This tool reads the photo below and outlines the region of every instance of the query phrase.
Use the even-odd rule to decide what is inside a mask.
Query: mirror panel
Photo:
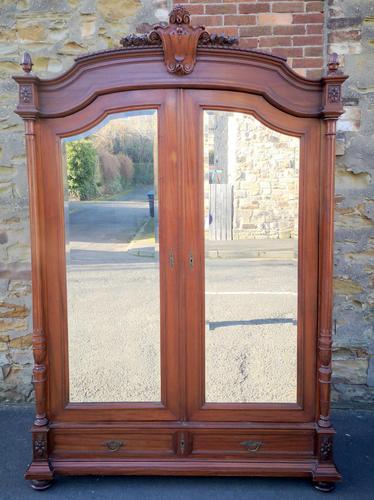
[[[98,125],[85,133],[62,140],[65,190],[65,223],[69,377],[69,402],[161,402],[160,349],[160,318],[157,163],[157,111],[152,109],[114,114],[107,117]]]
[[[204,175],[205,259],[205,401],[211,403],[295,403],[297,399],[297,263],[298,241],[299,143],[299,138],[282,134],[269,128],[252,116],[237,112],[204,110]]]

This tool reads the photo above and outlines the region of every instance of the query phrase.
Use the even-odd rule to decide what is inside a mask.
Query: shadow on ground
[[[0,424],[2,431],[2,452],[0,458],[0,500],[56,499],[73,500],[84,499],[169,500],[214,500],[269,499],[274,500],[293,499],[298,500],[323,498],[325,494],[330,499],[346,499],[365,500],[374,498],[374,412],[365,411],[335,410],[333,420],[338,433],[335,448],[335,461],[344,478],[333,493],[326,494],[318,492],[312,488],[309,479],[241,478],[199,478],[149,477],[80,477],[58,478],[52,489],[42,492],[33,492],[22,477],[31,455],[30,437],[28,430],[32,422],[33,410],[32,406],[0,406]]]

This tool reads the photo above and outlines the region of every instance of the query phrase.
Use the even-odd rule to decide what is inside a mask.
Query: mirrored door
[[[176,90],[126,92],[102,96],[74,115],[46,122],[42,135],[47,144],[58,144],[60,176],[48,165],[48,158],[44,156],[46,184],[52,186],[47,209],[52,222],[46,228],[49,245],[47,272],[50,330],[56,333],[51,338],[51,366],[55,367],[54,377],[61,368],[63,383],[51,397],[55,414],[63,413],[67,419],[82,411],[86,420],[176,420],[180,412],[179,342],[178,333],[180,301],[179,297],[180,279],[177,270],[180,248],[177,222],[182,215],[176,187],[180,184],[177,151]]]
[[[312,373],[315,348],[313,341],[316,325],[317,291],[317,276],[310,269],[306,256],[315,263],[318,250],[318,186],[313,175],[313,166],[304,155],[312,134],[317,132],[318,124],[312,120],[307,123],[276,110],[261,97],[227,92],[186,91],[186,108],[190,110],[189,120],[199,125],[186,133],[197,147],[190,150],[185,173],[187,199],[194,200],[196,207],[195,222],[187,221],[191,239],[188,243],[194,266],[189,272],[187,298],[189,314],[187,324],[189,366],[195,353],[197,368],[189,376],[189,412],[192,418],[234,420],[271,419],[273,413],[297,420],[305,418],[311,405],[312,388],[305,386],[306,372]],[[307,210],[314,213],[313,223],[305,227],[303,217]],[[306,194],[305,182],[315,189],[311,196]],[[192,170],[194,161],[199,166]]]
[[[300,139],[273,130],[250,114],[206,109],[203,113],[204,131],[204,207],[205,285],[205,401],[211,403],[297,403],[297,293],[299,188]]]
[[[97,125],[83,133],[63,139],[65,199],[65,225],[68,325],[69,379],[69,401],[73,403],[82,402],[161,402],[160,272],[159,261],[157,109],[148,109],[111,114]]]

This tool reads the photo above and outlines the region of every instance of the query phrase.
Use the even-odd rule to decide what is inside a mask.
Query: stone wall
[[[187,5],[195,16],[194,21],[205,24],[214,31],[240,35],[242,46],[257,48],[288,57],[289,63],[299,72],[311,77],[320,75],[323,64],[323,39],[328,50],[343,54],[345,70],[350,76],[344,87],[345,114],[339,122],[338,153],[336,184],[335,280],[334,399],[339,405],[374,402],[373,265],[374,248],[373,213],[374,101],[374,5],[372,0],[339,0],[313,1],[305,0],[269,1],[191,0]],[[34,70],[40,77],[52,77],[70,67],[76,55],[90,51],[115,46],[123,33],[134,31],[145,31],[150,23],[166,19],[166,0],[3,0],[0,5],[0,306],[0,401],[27,401],[32,398],[31,375],[32,358],[30,346],[31,321],[30,314],[31,301],[27,185],[22,121],[13,113],[17,100],[17,88],[10,75],[21,72],[18,64],[24,49],[31,52],[35,63]]]
[[[334,401],[340,405],[374,402],[374,240],[374,186],[373,182],[374,168],[374,2],[370,0],[330,0],[326,22],[327,47],[329,52],[336,52],[342,56],[343,69],[350,76],[344,85],[343,98],[346,112],[338,122],[338,138],[336,176],[335,257],[335,279],[334,284],[335,302],[334,311],[335,325],[333,367]]]
[[[32,362],[31,341],[32,322],[31,315],[30,250],[29,236],[27,176],[25,162],[24,128],[22,121],[14,112],[18,99],[17,85],[10,77],[21,72],[19,65],[22,54],[27,49],[32,55],[34,64],[33,71],[42,78],[52,77],[68,69],[78,54],[118,46],[119,39],[126,33],[137,31],[146,31],[153,22],[166,21],[171,2],[164,0],[31,0],[10,1],[5,0],[0,3],[0,401],[24,402],[33,399],[31,379]]]

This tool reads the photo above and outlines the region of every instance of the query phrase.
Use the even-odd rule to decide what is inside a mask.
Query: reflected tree
[[[96,177],[96,173],[98,162],[98,156],[95,148],[91,141],[86,139],[66,143],[66,150],[67,172],[67,178],[69,193],[81,200],[85,200],[93,198],[97,195]]]

